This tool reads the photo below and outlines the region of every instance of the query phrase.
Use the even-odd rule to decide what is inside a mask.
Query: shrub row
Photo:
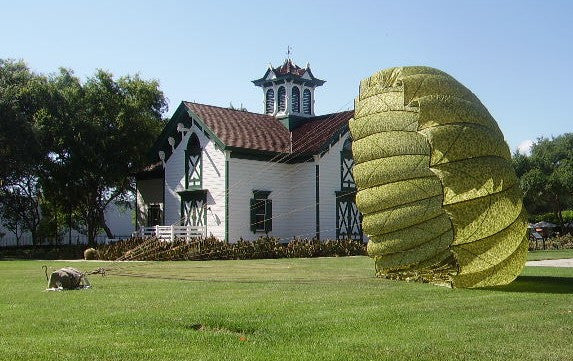
[[[565,234],[565,235],[547,238],[545,241],[541,240],[537,241],[530,239],[529,248],[530,251],[537,250],[548,249],[546,250],[563,249],[573,249],[573,235],[569,234]]]
[[[253,241],[240,240],[235,243],[227,243],[214,238],[209,238],[190,241],[178,240],[171,242],[162,241],[156,238],[133,238],[97,247],[98,258],[102,260],[203,260],[285,258],[316,257],[366,255],[366,244],[360,241],[344,240],[327,240],[323,241],[304,239],[294,239],[287,243],[281,243],[278,239],[271,237],[261,237]]]
[[[0,248],[0,259],[40,259],[47,260],[70,259],[80,259],[83,257],[83,253],[87,246],[83,245],[63,245],[59,246],[47,245],[28,245],[26,246],[12,246]]]

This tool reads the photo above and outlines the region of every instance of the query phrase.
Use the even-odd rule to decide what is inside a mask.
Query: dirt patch
[[[212,326],[196,323],[197,324],[192,324],[186,327],[199,332],[203,332],[217,334],[225,334],[232,335],[238,337],[239,341],[248,341],[247,334],[245,331],[239,330],[235,330],[223,327],[216,326]]]

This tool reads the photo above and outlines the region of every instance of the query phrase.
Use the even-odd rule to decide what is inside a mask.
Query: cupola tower
[[[314,91],[316,87],[324,85],[325,81],[314,77],[311,71],[309,63],[304,69],[298,66],[288,57],[281,66],[275,68],[270,65],[263,77],[252,82],[263,89],[264,101],[264,114],[280,117],[298,116],[301,117],[310,117],[314,116]]]

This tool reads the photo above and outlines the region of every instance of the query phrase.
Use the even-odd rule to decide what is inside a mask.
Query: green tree
[[[4,60],[0,59],[0,130],[0,196],[0,217],[4,225],[15,234],[18,240],[22,232],[30,231],[34,243],[39,242],[38,228],[41,220],[40,206],[43,199],[41,190],[38,183],[41,167],[46,154],[38,141],[39,135],[36,126],[36,119],[42,116],[49,99],[46,94],[47,82],[46,78],[32,72],[23,61]]]
[[[530,155],[514,154],[513,161],[516,173],[520,180],[520,185],[524,193],[524,202],[527,209],[531,214],[539,214],[545,212],[553,212],[562,227],[563,225],[563,211],[573,206],[573,133],[567,133],[551,139],[539,138],[532,147]]]
[[[167,109],[166,101],[157,81],[146,81],[137,76],[126,76],[115,80],[110,73],[98,70],[95,75],[83,83],[68,70],[61,69],[60,73],[50,79],[51,108],[37,122],[42,135],[42,143],[49,153],[41,182],[46,198],[64,214],[73,213],[78,223],[84,226],[90,244],[94,244],[96,236],[102,228],[109,238],[113,236],[105,221],[105,211],[113,202],[124,201],[133,194],[134,186],[133,174],[146,164],[148,150],[164,124],[162,115]]]

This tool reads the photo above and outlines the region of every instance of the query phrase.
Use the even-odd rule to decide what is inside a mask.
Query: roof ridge
[[[184,103],[193,104],[209,107],[213,108],[217,108],[225,110],[238,112],[243,113],[248,113],[250,114],[263,116],[269,118],[276,119],[275,117],[267,114],[261,113],[252,112],[247,110],[231,109],[227,107],[225,107],[214,105],[183,100]],[[311,120],[315,118],[326,117],[339,114],[345,113],[354,112],[354,110],[344,110],[346,111],[341,111],[312,116],[307,119]]]
[[[202,103],[187,101],[182,101],[187,104],[194,104],[202,106],[205,106],[213,108],[217,108],[225,110],[238,112],[243,113],[247,113],[255,115],[261,115],[259,116],[269,117],[274,119],[274,117],[267,114],[259,113],[254,112],[246,110],[233,109],[226,107]]]
[[[237,110],[219,106],[187,101],[182,101],[183,107],[190,112],[176,112],[169,122],[170,126],[165,127],[157,143],[157,149],[166,149],[169,157],[171,148],[168,143],[168,137],[176,132],[175,124],[191,116],[198,116],[198,121],[205,131],[211,132],[215,139],[222,144],[223,150],[227,147],[250,150],[256,152],[258,151],[295,154],[319,154],[329,142],[336,141],[336,135],[348,128],[348,120],[354,115],[352,110],[326,114],[319,116],[309,117],[307,121],[291,131],[282,124],[280,120],[270,115]]]

